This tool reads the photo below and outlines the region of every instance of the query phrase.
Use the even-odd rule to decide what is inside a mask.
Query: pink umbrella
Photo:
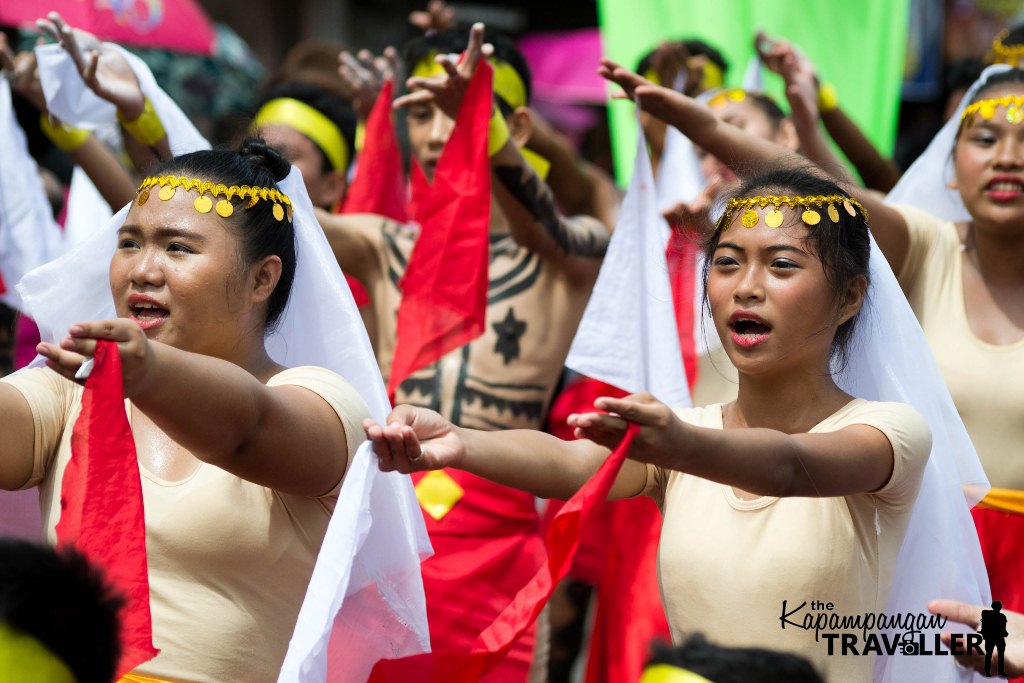
[[[1,0],[0,5],[0,24],[15,26],[34,26],[34,21],[50,11],[58,11],[69,25],[83,29],[103,39],[126,45],[162,48],[178,52],[208,54],[212,53],[214,33],[210,20],[194,0],[48,0]]]

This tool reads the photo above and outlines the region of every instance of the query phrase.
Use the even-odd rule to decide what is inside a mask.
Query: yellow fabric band
[[[545,181],[550,170],[551,163],[546,158],[535,152],[524,147],[519,150],[524,159],[535,171],[541,180]]]
[[[493,157],[502,149],[510,137],[510,133],[504,117],[498,107],[494,106],[488,128],[488,158]]]
[[[30,681],[34,683],[75,683],[76,679],[66,664],[35,638],[12,628],[0,622],[0,681]]]
[[[162,679],[158,679],[137,674],[129,673],[122,677],[117,683],[170,683]]]
[[[493,81],[493,93],[502,99],[514,109],[528,104],[527,100],[525,83],[513,67],[506,62],[489,57],[488,62],[494,70]],[[418,62],[411,72],[411,77],[426,78],[432,78],[442,76],[446,74],[445,68],[436,62],[437,52],[431,52]]]
[[[1024,491],[998,488],[992,488],[989,492],[978,504],[981,507],[999,511],[1015,513],[1024,515]]]
[[[648,69],[641,74],[642,77],[650,82],[655,85],[661,85],[660,78],[657,73],[654,69]]]
[[[707,60],[704,66],[700,86],[702,92],[722,87],[724,84],[724,74],[721,68],[714,62]]]
[[[732,102],[742,102],[746,100],[748,95],[746,91],[740,88],[730,88],[726,89],[722,89],[718,92],[710,96],[707,102],[710,107],[718,109],[723,108]]]
[[[365,140],[366,126],[364,121],[360,120],[357,124],[354,142],[357,153],[363,151]]]
[[[146,98],[143,111],[139,118],[133,121],[125,121],[118,111],[118,118],[125,131],[142,144],[148,147],[153,147],[167,135],[149,99]]]
[[[674,666],[663,664],[648,666],[644,671],[639,683],[713,683],[709,679],[687,670]]]
[[[298,100],[291,98],[277,98],[264,104],[255,115],[252,124],[253,129],[266,125],[281,125],[289,127],[311,139],[324,153],[334,170],[344,170],[348,167],[349,154],[345,140],[339,128],[334,123],[318,110]]]
[[[829,83],[824,83],[819,86],[818,93],[818,107],[820,113],[825,113],[833,111],[839,107],[837,92],[835,86]]]
[[[78,129],[53,119],[45,113],[42,113],[40,119],[40,129],[57,148],[65,152],[71,152],[82,146],[88,139],[90,135],[89,131]]]

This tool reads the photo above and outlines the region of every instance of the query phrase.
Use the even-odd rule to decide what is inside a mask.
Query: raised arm
[[[135,186],[130,176],[113,153],[90,132],[69,128],[49,116],[39,79],[34,51],[26,51],[15,55],[7,44],[4,36],[0,34],[0,69],[10,74],[10,80],[13,90],[32,104],[41,113],[40,127],[50,140],[84,170],[105,200],[115,212],[133,199]]]
[[[755,46],[763,63],[770,69],[785,78],[783,71],[789,67],[788,62],[793,59],[804,69],[809,71],[814,85],[814,95],[820,104],[818,114],[830,136],[854,166],[867,188],[882,192],[890,191],[900,178],[900,169],[892,159],[884,157],[837,103],[833,87],[822,83],[811,61],[793,45],[785,41],[770,38],[760,32],[755,38]]]
[[[790,435],[776,430],[757,428],[723,430],[697,427],[683,422],[666,406],[647,394],[638,394],[619,399],[604,397],[595,401],[595,407],[610,413],[589,413],[571,417],[569,424],[577,428],[577,434],[603,444],[618,443],[625,434],[627,420],[642,426],[630,451],[630,458],[736,487],[759,495],[783,497],[826,497],[851,495],[875,491],[883,487],[891,478],[894,466],[894,452],[888,438],[879,430],[867,425],[852,425],[835,432]]]
[[[382,245],[381,235],[383,226],[395,223],[386,217],[370,214],[333,214],[315,207],[315,213],[338,263],[344,273],[353,277],[369,290],[374,288],[380,278],[384,276],[379,255]]]
[[[843,167],[820,136],[816,126],[804,126],[801,143],[810,156],[803,157],[771,141],[759,138],[720,120],[704,105],[680,93],[655,85],[610,60],[604,59],[599,73],[607,79],[617,83],[647,111],[677,128],[696,143],[742,175],[757,173],[767,168],[781,166],[806,167],[809,159],[823,167],[826,173],[836,172]],[[909,234],[906,222],[899,212],[884,204],[882,195],[847,182],[847,190],[868,209],[873,234],[894,271],[902,267],[909,245]],[[816,97],[810,100],[803,93],[794,105],[794,120],[809,113],[797,114],[797,105],[816,112]]]
[[[87,86],[100,97],[115,105],[125,138],[125,148],[138,172],[145,174],[157,163],[171,157],[169,142],[161,123],[149,104],[129,63],[120,53],[106,46],[89,33],[69,27],[56,12],[51,12],[46,20],[40,20],[39,27],[56,40],[68,52]]]
[[[493,192],[508,220],[510,232],[516,241],[563,270],[572,278],[591,283],[599,270],[610,236],[608,229],[598,220],[590,216],[565,217],[561,214],[551,190],[523,157],[500,112],[496,108],[489,135],[489,152],[491,167],[497,182],[493,186]],[[484,26],[478,23],[473,26],[465,53],[458,63],[445,56],[436,57],[445,70],[445,76],[409,78],[407,85],[411,92],[395,100],[394,107],[399,108],[432,102],[450,118],[456,119],[467,87],[481,58],[487,53],[483,41]]]
[[[529,430],[484,431],[456,427],[435,412],[401,404],[392,413],[384,427],[366,419],[364,426],[367,436],[372,442],[382,470],[406,473],[450,467],[464,470],[503,485],[530,492],[539,497],[567,499],[595,473],[610,452],[607,448],[585,440],[567,442],[545,433]],[[644,464],[626,460],[608,496],[612,499],[634,496],[642,492],[648,478]]]
[[[121,359],[125,396],[172,439],[199,459],[254,483],[297,495],[320,496],[339,484],[346,470],[348,460],[345,428],[326,400],[305,388],[287,385],[270,387],[239,366],[223,360],[148,341],[138,325],[124,318],[77,324],[59,346],[42,343],[38,349],[51,368],[72,380],[84,357],[93,355],[98,338],[117,342]]]

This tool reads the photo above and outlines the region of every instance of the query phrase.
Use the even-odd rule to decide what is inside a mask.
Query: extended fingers
[[[125,319],[113,319],[109,320],[82,322],[72,325],[69,329],[71,337],[95,339],[103,339],[122,342],[131,340],[133,331],[138,329],[137,325]]]
[[[84,356],[73,351],[63,349],[59,346],[47,343],[39,343],[36,348],[37,353],[47,359],[46,363],[48,367],[69,379],[75,380],[75,374],[81,366],[85,359]]]
[[[983,607],[947,599],[938,599],[929,603],[928,609],[931,613],[968,626],[973,629],[977,629],[980,623]]]
[[[465,59],[463,61],[464,70],[466,74],[473,74],[477,64],[482,54],[484,32],[485,28],[483,23],[477,22],[472,25],[467,46]]]
[[[625,434],[627,427],[626,421],[617,416],[598,413],[571,414],[566,422],[575,429],[574,433],[579,438],[586,438],[609,448],[614,448],[621,440]]]

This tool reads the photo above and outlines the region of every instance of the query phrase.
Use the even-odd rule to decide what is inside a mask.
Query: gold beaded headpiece
[[[711,95],[707,101],[708,106],[718,109],[723,108],[733,102],[741,102],[747,99],[748,95],[747,91],[741,88],[723,88]]]
[[[834,223],[839,223],[840,216],[837,205],[842,207],[850,216],[856,216],[858,211],[866,221],[867,213],[863,206],[853,198],[838,194],[797,197],[769,195],[730,199],[726,206],[724,214],[715,227],[724,231],[730,227],[731,219],[735,211],[742,209],[741,225],[746,228],[753,228],[760,222],[761,216],[757,209],[772,208],[764,214],[764,223],[772,228],[779,228],[785,220],[780,208],[784,206],[793,209],[802,208],[801,219],[807,226],[812,227],[820,223],[822,217],[818,210],[825,206],[829,219]]]
[[[215,208],[217,214],[225,218],[232,216],[235,208],[232,199],[246,200],[244,209],[252,209],[259,201],[268,201],[273,203],[272,212],[276,221],[292,220],[292,204],[290,199],[275,188],[242,186],[229,186],[199,179],[192,179],[182,176],[150,176],[144,179],[137,190],[136,203],[141,207],[149,200],[152,189],[159,186],[158,196],[160,200],[167,201],[174,197],[178,187],[182,187],[187,191],[197,190],[199,195],[193,202],[194,208],[200,213],[206,214]],[[215,204],[209,195],[220,200]]]
[[[961,119],[961,125],[970,117],[976,113],[986,120],[991,120],[999,107],[1005,107],[1005,120],[1012,124],[1018,124],[1024,121],[1024,96],[1014,95],[1008,95],[1002,97],[979,100],[971,104],[964,109]]]
[[[1009,29],[1003,29],[994,39],[988,56],[990,64],[1005,64],[1016,67],[1024,57],[1024,45],[1019,44],[1008,46],[1003,43],[1009,32]]]

